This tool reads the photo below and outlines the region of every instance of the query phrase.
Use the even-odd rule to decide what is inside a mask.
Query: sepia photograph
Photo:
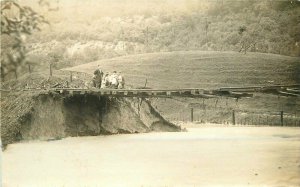
[[[0,186],[7,187],[201,187],[242,187],[246,186],[261,187],[300,187],[300,0],[0,0],[1,10],[1,55],[0,119],[1,125]]]

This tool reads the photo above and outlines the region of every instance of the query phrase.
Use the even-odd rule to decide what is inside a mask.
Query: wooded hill
[[[50,11],[33,3],[29,6],[45,15],[51,25],[43,27],[41,32],[35,33],[27,38],[27,44],[29,61],[36,63],[36,71],[38,65],[44,67],[51,62],[57,69],[76,65],[111,57],[152,52],[192,50],[211,51],[235,51],[243,53],[251,52],[270,53],[292,56],[300,56],[300,2],[295,0],[289,1],[230,1],[222,0],[210,1],[206,0],[148,1],[143,0],[125,1],[114,0],[109,2],[103,1],[88,0],[90,1],[60,1],[55,11]],[[2,38],[1,48],[5,49],[10,44],[6,38]]]

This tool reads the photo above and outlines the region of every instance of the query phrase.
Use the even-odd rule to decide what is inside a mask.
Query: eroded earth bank
[[[46,140],[51,140],[60,139],[69,136],[77,136],[104,135],[124,133],[141,133],[153,131],[181,131],[180,127],[173,124],[164,119],[151,105],[150,101],[145,99],[131,98],[117,98],[93,95],[82,95],[64,96],[57,94],[47,94],[43,93],[35,94],[23,92],[19,93],[10,94],[4,97],[1,102],[2,121],[1,126],[2,143],[4,147],[8,144],[18,141],[35,139]]]

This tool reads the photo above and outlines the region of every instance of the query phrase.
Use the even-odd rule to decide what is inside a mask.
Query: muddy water
[[[249,185],[258,186],[262,185],[271,186],[300,186],[300,128],[256,127],[203,127],[201,128],[190,128],[188,132],[174,133],[157,133],[88,137],[67,138],[62,140],[47,142],[36,141],[32,142],[24,142],[11,145],[3,152],[2,173],[3,186],[109,186],[216,186],[244,186]]]

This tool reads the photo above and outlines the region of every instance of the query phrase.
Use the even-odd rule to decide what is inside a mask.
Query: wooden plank
[[[216,96],[214,95],[203,94],[199,94],[197,95],[201,98],[216,98]]]
[[[300,94],[291,93],[282,91],[278,91],[279,94],[285,96],[299,97],[300,97]]]
[[[287,88],[286,91],[298,94],[300,94],[300,89],[293,89]]]
[[[257,89],[272,88],[283,88],[296,87],[300,88],[300,84],[293,84],[289,85],[270,85],[266,86],[262,85],[263,86],[255,86],[239,87],[222,87],[218,89],[220,90],[226,90],[230,91],[228,90],[243,89]]]
[[[247,93],[234,92],[230,92],[230,95],[237,97],[253,97],[253,94]]]

